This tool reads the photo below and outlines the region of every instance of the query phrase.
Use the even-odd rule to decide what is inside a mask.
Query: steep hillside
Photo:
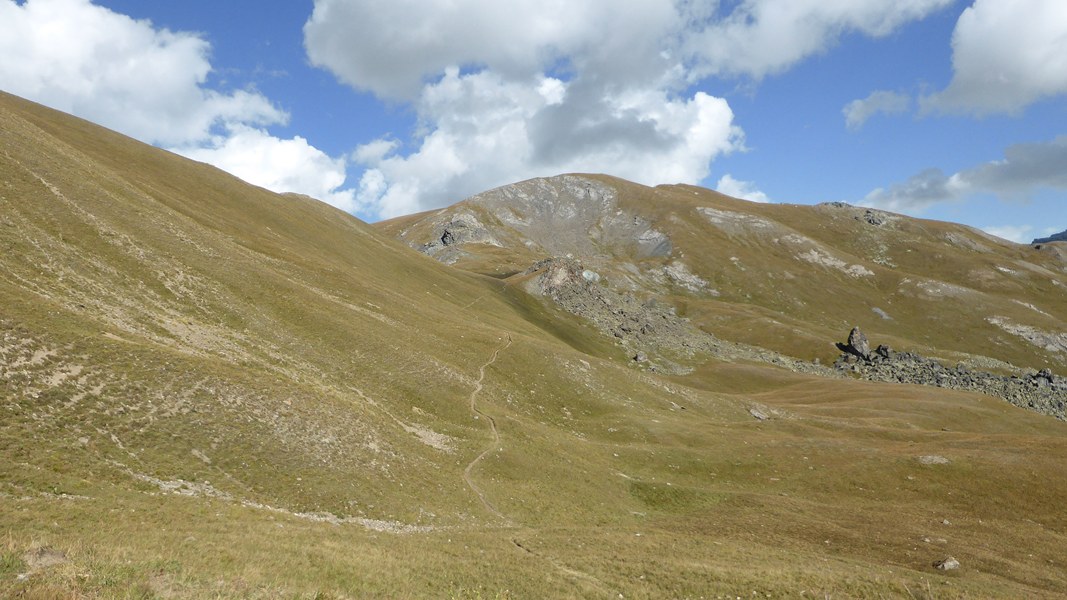
[[[590,180],[617,192],[618,217],[594,232],[594,258],[567,218],[542,231],[492,228],[449,268],[324,203],[254,188],[228,175],[8,95],[0,99],[0,597],[352,597],[632,598],[742,596],[1057,597],[1067,592],[1061,554],[1067,538],[1064,423],[979,394],[833,378],[758,361],[759,345],[804,360],[871,308],[854,304],[893,289],[893,302],[876,303],[906,329],[869,328],[943,352],[969,352],[967,330],[946,341],[925,342],[921,306],[963,302],[926,281],[959,265],[1001,273],[988,282],[936,279],[969,289],[1012,324],[1051,332],[1064,314],[1052,291],[1065,280],[1059,258],[968,234],[963,239],[987,247],[944,256],[937,270],[906,251],[906,240],[886,251],[913,285],[820,229],[820,219],[790,221],[791,207],[753,207],[690,188],[647,189],[597,177]],[[526,291],[544,274],[524,273],[533,260],[562,251],[578,255],[621,296],[668,289],[673,309],[723,338],[715,361],[678,351],[695,372],[671,376],[636,365],[593,325]],[[728,269],[699,261],[697,253],[737,234],[676,211],[688,193],[691,206],[756,216],[806,239],[804,248],[758,236]],[[1055,351],[1032,350],[1008,333],[974,353],[1020,364],[1055,363]],[[755,271],[785,279],[785,264],[793,276],[820,273],[841,301],[794,283],[804,309]],[[813,269],[797,252],[846,256],[875,274],[859,285],[832,264]],[[922,223],[915,242],[960,232],[946,225]],[[851,209],[821,208],[830,218],[851,226]],[[932,565],[951,556],[962,566],[948,572]],[[638,303],[637,315],[672,308]],[[657,205],[640,194],[667,195]]]

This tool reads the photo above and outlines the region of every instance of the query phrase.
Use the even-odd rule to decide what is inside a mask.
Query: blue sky
[[[842,200],[924,217],[963,222],[1019,242],[1067,228],[1067,6],[1063,0],[745,0],[726,2],[691,0],[448,0],[314,0],[277,2],[238,0],[0,0],[0,89],[59,108],[168,149],[212,163],[271,190],[305,192],[370,221],[445,205],[498,184],[567,171],[605,172],[644,183],[696,183],[758,201],[809,203]]]

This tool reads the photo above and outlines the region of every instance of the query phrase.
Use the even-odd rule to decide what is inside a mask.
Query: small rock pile
[[[951,369],[936,361],[911,352],[897,352],[885,345],[879,345],[872,352],[868,339],[857,327],[850,332],[847,342],[836,344],[843,353],[835,363],[835,368],[846,373],[852,373],[870,381],[905,383],[979,392],[1003,399],[1017,406],[1062,419],[1067,421],[1067,377],[1057,376],[1047,369],[1019,375],[1007,376],[969,369],[961,364]]]

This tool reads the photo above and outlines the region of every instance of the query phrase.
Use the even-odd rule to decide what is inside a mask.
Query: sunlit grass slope
[[[31,598],[404,597],[544,598],[549,597],[1054,597],[1067,593],[1062,551],[1067,544],[1064,424],[979,395],[815,378],[752,365],[713,364],[687,378],[666,379],[631,367],[598,332],[499,280],[443,266],[325,204],[257,189],[220,172],[5,94],[0,97],[0,596]],[[795,321],[815,332],[832,327],[814,318],[799,312]],[[942,574],[930,565],[951,554],[962,568]],[[755,322],[759,312],[736,298],[733,305]],[[943,456],[948,463],[923,464],[928,456]],[[772,417],[754,420],[753,407]]]

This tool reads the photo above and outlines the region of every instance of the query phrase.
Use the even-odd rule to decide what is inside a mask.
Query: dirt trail
[[[468,487],[472,490],[486,509],[504,523],[505,528],[519,528],[519,533],[534,533],[532,530],[517,525],[497,508],[486,496],[473,480],[471,475],[473,470],[486,456],[500,448],[500,435],[494,418],[477,407],[477,397],[483,389],[483,383],[487,368],[495,362],[500,354],[512,344],[513,340],[509,332],[503,346],[494,351],[489,360],[480,367],[479,376],[469,397],[471,411],[476,417],[487,419],[492,436],[492,442],[465,467],[463,474],[463,478]],[[599,595],[607,594],[608,590],[602,581],[590,574],[570,568],[553,558],[534,551],[517,537],[512,537],[511,542],[516,548],[527,554],[547,562],[559,571]]]
[[[500,441],[500,435],[494,418],[478,409],[476,402],[477,396],[482,390],[486,369],[496,361],[500,353],[510,347],[513,341],[511,335],[507,334],[505,345],[495,350],[490,359],[480,367],[479,376],[469,398],[471,412],[478,418],[483,418],[488,421],[493,439],[490,445],[486,448],[465,467],[463,477],[465,482],[477,496],[486,509],[509,526],[513,526],[511,521],[490,502],[480,488],[476,485],[471,476],[473,469],[489,454],[499,449]]]

